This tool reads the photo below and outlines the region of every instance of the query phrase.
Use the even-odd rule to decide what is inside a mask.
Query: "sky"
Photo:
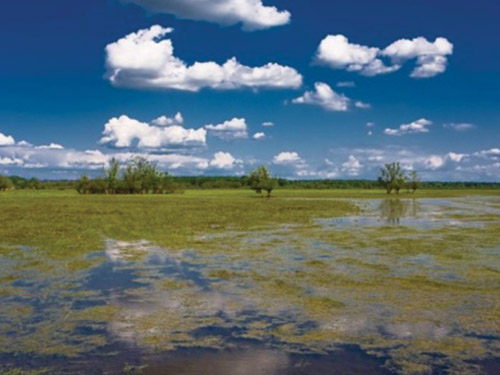
[[[418,171],[424,180],[469,181],[500,181],[500,22],[500,3],[489,0],[418,0],[311,0],[307,1],[289,0],[15,0],[0,3],[0,174],[56,179],[99,175],[112,157],[124,163],[134,156],[144,156],[174,175],[244,175],[262,163],[281,177],[297,179],[375,179],[384,163],[400,161],[405,169]]]

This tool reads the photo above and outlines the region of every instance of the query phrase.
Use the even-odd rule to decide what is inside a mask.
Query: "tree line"
[[[270,171],[264,166],[259,167],[250,174],[243,176],[185,176],[173,177],[169,173],[160,171],[154,164],[144,159],[137,158],[121,166],[115,159],[96,179],[85,175],[77,180],[41,180],[37,178],[28,179],[17,176],[0,176],[0,191],[16,189],[20,190],[27,189],[38,190],[42,189],[57,190],[75,189],[83,194],[115,194],[162,193],[180,192],[187,189],[252,189],[260,193],[267,193],[266,188],[277,189],[281,188],[294,189],[374,189],[384,188],[388,192],[396,192],[406,189],[413,191],[419,189],[500,189],[500,183],[470,182],[457,182],[421,181],[417,173],[413,171],[406,173],[398,162],[385,165],[378,180],[363,180],[359,179],[349,180],[291,180],[278,177],[272,177]]]

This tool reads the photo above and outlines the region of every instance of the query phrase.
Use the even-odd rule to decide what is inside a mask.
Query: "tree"
[[[14,185],[11,180],[7,177],[3,176],[0,175],[0,191],[5,191],[14,189]]]
[[[125,170],[123,177],[125,189],[131,194],[138,193],[146,194],[151,192],[154,193],[161,193],[165,185],[168,181],[168,175],[166,175],[160,171],[155,164],[142,157],[136,157],[130,161]]]
[[[418,175],[418,173],[414,170],[412,170],[409,174],[408,188],[414,193],[415,191],[421,187],[421,181]]]
[[[396,194],[399,194],[400,190],[404,188],[406,186],[407,182],[407,178],[405,174],[403,173],[401,173],[396,179],[394,182],[394,189],[396,192]]]
[[[277,178],[272,178],[270,172],[268,168],[264,166],[258,166],[255,170],[251,172],[248,179],[250,187],[253,190],[257,193],[261,195],[262,191],[267,191],[267,198],[271,197],[272,191],[277,187],[278,183]]]
[[[109,167],[104,171],[104,180],[106,184],[106,193],[111,194],[116,194],[119,186],[119,181],[118,177],[120,166],[119,162],[114,158],[112,158],[109,163]]]
[[[37,178],[31,178],[30,180],[26,182],[24,188],[32,189],[34,190],[38,190],[43,189],[43,187],[39,179]]]
[[[399,193],[399,191],[405,184],[406,178],[399,162],[395,162],[386,164],[381,170],[381,175],[378,180],[380,185],[386,190],[387,194],[389,194],[394,190]]]
[[[84,175],[83,174],[75,183],[75,188],[79,194],[89,194],[90,192],[91,185],[91,181],[88,176]]]

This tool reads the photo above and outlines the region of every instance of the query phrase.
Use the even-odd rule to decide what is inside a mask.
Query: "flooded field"
[[[327,217],[321,214],[308,222],[238,228],[193,234],[190,246],[168,248],[147,240],[122,241],[104,237],[102,246],[71,259],[45,256],[39,248],[0,243],[0,373],[9,374],[228,374],[500,374],[500,197],[478,197],[455,198],[334,200],[355,205],[352,215]]]

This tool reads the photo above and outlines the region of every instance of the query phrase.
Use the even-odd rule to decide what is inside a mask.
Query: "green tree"
[[[418,174],[415,170],[412,170],[409,174],[408,184],[408,188],[414,193],[415,191],[421,187],[421,182],[420,178]]]
[[[164,175],[157,167],[156,164],[149,161],[143,157],[137,157],[129,161],[129,162],[123,176],[125,188],[130,193],[139,193],[146,194],[151,192],[156,193],[161,192]]]
[[[267,191],[267,197],[271,197],[272,192],[278,185],[278,181],[276,178],[272,178],[269,169],[265,166],[260,166],[250,173],[248,180],[250,188],[260,195],[263,191]]]
[[[378,180],[380,185],[386,190],[387,194],[389,194],[394,190],[399,193],[399,190],[405,186],[406,178],[399,162],[394,162],[392,163],[385,164],[384,168],[381,169],[381,174]]]
[[[106,184],[106,193],[111,194],[116,194],[118,190],[119,186],[119,180],[118,176],[120,168],[119,162],[115,158],[111,158],[108,168],[104,172],[104,180]]]
[[[401,189],[402,189],[406,186],[407,182],[407,178],[405,174],[404,173],[400,173],[402,174],[399,174],[394,183],[394,189],[396,192],[396,194],[399,194]]]
[[[0,175],[0,191],[5,191],[14,189],[14,185],[12,181],[7,177],[3,176]]]
[[[75,187],[76,191],[80,194],[89,194],[90,192],[91,185],[91,181],[88,176],[84,175],[83,174],[75,183]]]
[[[41,181],[37,178],[32,178],[26,183],[26,187],[29,189],[38,190],[43,189],[43,187]]]

